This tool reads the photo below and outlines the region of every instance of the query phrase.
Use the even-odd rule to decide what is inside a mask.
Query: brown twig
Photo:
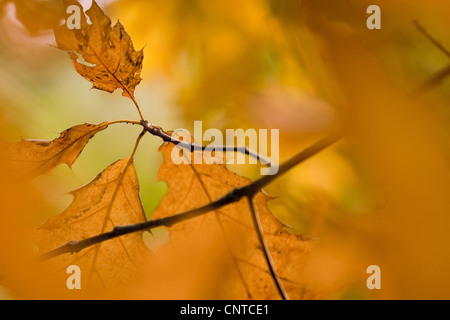
[[[123,226],[116,226],[113,230],[103,233],[104,225],[100,234],[83,240],[75,241],[71,241],[43,254],[38,257],[39,261],[47,260],[66,253],[76,253],[86,248],[120,236],[135,232],[147,230],[161,226],[171,227],[173,225],[219,209],[225,206],[236,202],[245,197],[248,199],[255,229],[270,273],[280,295],[285,300],[290,300],[277,273],[271,256],[270,251],[264,238],[263,231],[258,215],[254,207],[252,200],[257,192],[277,178],[291,169],[334,143],[340,139],[340,135],[336,134],[332,134],[305,149],[280,166],[277,174],[265,176],[243,187],[236,188],[222,197],[215,201],[212,201],[207,205],[178,214],[157,220],[149,221],[142,223]],[[175,139],[167,132],[157,126],[150,124],[146,121],[117,120],[109,122],[106,125],[121,123],[140,125],[144,128],[137,140],[131,156],[121,177],[122,178],[132,161],[141,139],[146,132],[159,137],[164,141],[179,145],[186,148],[192,152],[196,150],[208,150],[208,147],[200,146],[193,143],[188,143]],[[247,148],[241,149],[230,146],[230,150],[237,152],[242,152],[261,160],[261,156],[256,153],[252,152]],[[110,211],[118,188],[116,188],[113,198],[108,208],[108,215]],[[97,251],[94,257],[93,264],[95,263]]]
[[[432,43],[446,55],[449,57],[450,57],[450,51],[448,50],[435,38],[416,20],[414,20],[413,23],[418,30]]]
[[[197,150],[202,151],[222,150],[223,152],[227,151],[243,153],[258,160],[263,164],[267,166],[272,166],[272,161],[268,158],[251,150],[245,146],[206,146],[200,145],[190,142],[188,143],[175,138],[168,132],[164,130],[160,127],[153,124],[151,124],[146,121],[141,121],[141,124],[147,132],[151,133],[152,135],[160,137],[164,141],[173,143],[190,151],[193,152]]]
[[[39,260],[45,260],[67,253],[75,253],[93,245],[127,234],[150,229],[162,226],[170,227],[176,224],[202,215],[225,206],[240,201],[244,196],[252,197],[262,188],[294,167],[318,153],[336,142],[340,139],[340,135],[332,134],[308,147],[280,166],[279,170],[276,175],[269,176],[265,176],[245,186],[237,188],[231,191],[217,200],[205,205],[188,211],[164,218],[125,226],[117,226],[109,232],[103,233],[83,240],[75,241],[71,241],[43,254],[38,257]]]
[[[137,125],[141,125],[144,129],[147,132],[162,139],[163,141],[172,143],[188,150],[191,152],[197,151],[211,151],[214,149],[218,150],[220,149],[223,151],[237,152],[245,154],[258,160],[264,165],[269,167],[273,165],[273,163],[271,159],[251,150],[245,146],[206,146],[200,145],[193,143],[188,143],[181,140],[175,138],[171,134],[160,127],[150,123],[145,120],[138,121],[130,120],[117,120],[105,123],[106,125],[119,124],[121,123]]]
[[[433,88],[437,86],[446,78],[450,75],[450,64],[436,72],[426,81],[413,91],[413,94],[417,94],[426,92]],[[413,23],[418,30],[434,45],[443,53],[450,58],[450,51],[445,48],[442,44],[427,31],[418,21],[414,20]]]

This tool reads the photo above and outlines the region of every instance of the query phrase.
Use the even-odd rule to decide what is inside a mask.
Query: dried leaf
[[[123,89],[123,95],[134,99],[134,92],[135,88],[141,81],[140,75],[142,68],[143,54],[143,50],[135,51],[130,37],[118,21],[114,27],[111,27],[111,20],[103,12],[94,0],[92,6],[86,13],[92,24],[88,24],[86,16],[82,15],[81,20],[81,29],[69,29],[65,24],[55,29],[55,36],[57,44],[59,48],[68,52],[74,64],[76,71],[86,79],[92,83],[94,88],[112,93],[115,89]],[[66,5],[76,5],[81,6],[77,1],[65,1]]]
[[[9,143],[5,143],[1,145],[0,154],[0,158],[2,161],[2,170],[16,172],[17,176],[22,178],[29,179],[48,172],[60,164],[65,163],[70,166],[72,166],[90,139],[97,133],[107,128],[107,123],[102,123],[98,125],[85,124],[74,126],[62,132],[59,137],[51,141],[43,140],[23,140],[19,142]]]
[[[63,14],[62,2],[58,0],[48,0],[44,1],[40,0],[13,0],[12,2],[15,4],[17,17],[31,35],[35,36],[40,34],[40,32],[52,29],[57,26],[63,17],[62,12]],[[6,1],[1,3],[0,5],[6,4]]]
[[[170,243],[158,251],[155,260],[159,256],[169,256],[165,262],[179,269],[169,271],[173,278],[180,274],[188,280],[176,278],[174,285],[178,287],[166,292],[168,298],[177,298],[262,299],[276,299],[280,298],[269,271],[254,228],[247,199],[243,199],[237,203],[226,206],[208,214],[176,225],[170,228]],[[186,164],[176,165],[171,159],[173,145],[166,144],[159,148],[164,157],[164,162],[159,171],[158,178],[167,182],[168,192],[153,215],[152,219],[160,218],[201,206],[219,198],[237,187],[247,185],[251,180],[232,173],[223,164]],[[283,231],[286,227],[275,218],[267,207],[268,197],[260,191],[254,198],[255,208],[259,214],[264,231],[277,271],[291,297],[296,299],[314,296],[312,292],[305,289],[302,283],[302,270],[312,243]],[[192,156],[192,163],[201,156],[201,151]],[[196,290],[180,288],[184,280],[186,286],[192,286]],[[170,259],[175,259],[178,263],[169,263]],[[186,272],[191,263],[191,273]]]
[[[127,167],[128,159],[123,159],[111,165],[100,174],[89,184],[73,192],[74,199],[72,203],[63,213],[51,218],[41,227],[37,230],[36,241],[41,253],[49,251],[70,241],[85,239],[101,233],[110,231],[116,226],[145,222],[145,217],[139,195],[139,184],[133,163]],[[134,233],[120,237],[86,248],[75,254],[65,254],[47,261],[50,268],[56,272],[56,278],[65,288],[66,268],[71,265],[79,265],[82,275],[82,289],[84,294],[113,293],[118,289],[123,290],[139,279],[139,267],[148,251],[143,242],[141,233]]]

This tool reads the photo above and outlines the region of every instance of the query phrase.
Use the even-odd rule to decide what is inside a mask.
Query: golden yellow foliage
[[[80,15],[81,19],[81,29],[70,29],[64,24],[55,29],[55,38],[59,48],[68,52],[78,73],[92,83],[94,88],[106,91],[110,93],[119,88],[123,90],[123,95],[134,99],[134,92],[135,88],[141,81],[140,74],[142,69],[143,51],[135,51],[130,37],[118,21],[114,27],[111,27],[111,21],[94,1],[90,9],[86,11],[86,15]],[[74,4],[82,8],[77,1],[66,1],[66,5]],[[88,24],[87,17],[91,19],[91,24]]]
[[[117,0],[98,3],[109,16],[120,19],[138,48],[145,46],[145,68],[141,65],[142,53],[133,51],[134,60],[123,69],[134,76],[115,81],[109,72],[125,61],[118,52],[102,41],[98,30],[90,30],[93,39],[68,37],[70,45],[59,44],[69,51],[77,70],[96,86],[109,92],[121,87],[119,82],[130,83],[130,93],[139,82],[141,70],[145,80],[135,93],[150,121],[174,127],[183,124],[189,129],[193,120],[202,120],[205,128],[280,128],[280,158],[283,162],[334,125],[342,128],[344,138],[340,144],[329,149],[267,186],[266,191],[277,198],[266,203],[266,195],[259,194],[255,205],[262,218],[277,269],[292,298],[357,299],[447,299],[450,295],[448,287],[450,218],[449,126],[448,93],[450,30],[448,0],[380,1],[382,29],[369,31],[366,26],[368,0],[331,1],[327,0],[250,0],[242,2],[197,0],[131,1]],[[168,242],[142,265],[147,274],[128,296],[142,298],[224,298],[235,297],[278,298],[257,245],[256,233],[250,233],[249,205],[243,200],[235,204],[171,227]],[[45,72],[42,61],[58,70],[68,71],[42,53],[31,60],[24,53],[47,41],[41,37],[19,45],[10,39],[26,39],[22,32],[5,22],[12,3],[17,8],[16,17],[28,31],[35,34],[54,25],[57,14],[33,14],[38,1],[10,1],[0,4],[5,17],[0,44],[6,49],[0,56],[0,66],[7,75],[0,80],[2,130],[9,127],[13,135],[23,130],[37,130],[32,124],[66,111],[53,107],[68,97],[77,103],[84,102],[72,77]],[[18,185],[7,169],[0,185],[0,212],[13,213],[0,215],[0,273],[5,274],[5,283],[21,296],[36,297],[46,282],[33,272],[32,255],[26,248],[30,215],[45,201],[34,185]],[[161,149],[166,158],[158,178],[167,182],[169,189],[152,218],[163,217],[202,205],[249,181],[220,167],[217,173],[198,165],[176,167],[167,160],[168,144]],[[382,290],[368,290],[366,267],[374,264],[381,267]],[[14,146],[29,146],[25,159],[57,144],[53,142],[23,141]],[[124,32],[119,24],[111,28],[109,19],[94,10],[114,43]],[[292,225],[296,234],[305,234],[315,240],[305,241],[293,235],[274,235],[281,225]],[[72,163],[87,142],[81,139],[67,161],[64,156],[43,171],[63,162]],[[89,40],[97,50],[106,46],[105,59],[92,59],[92,51],[87,51]],[[50,240],[47,249],[74,239],[58,237]],[[112,64],[106,70],[107,75],[96,80],[101,62]],[[57,86],[60,101],[50,88],[61,80],[68,89],[64,92]],[[257,177],[252,167],[236,168],[242,175]],[[287,246],[288,256],[277,256],[281,241]],[[45,1],[49,13],[56,11],[55,1]],[[76,232],[79,237],[88,237],[100,231],[87,228],[86,235]],[[100,97],[91,104],[111,103],[112,99]],[[155,175],[160,164],[155,161],[141,166],[152,167]],[[103,253],[109,246],[108,242],[92,249]],[[48,92],[55,100],[45,99],[36,93]],[[108,181],[106,194],[110,195],[115,181]],[[130,37],[125,36],[125,50],[132,48]],[[426,37],[413,21],[418,23],[430,33]],[[142,197],[155,199],[153,192],[143,192]],[[53,286],[45,296],[52,296],[59,290]],[[104,117],[103,111],[83,114]],[[116,268],[105,276],[113,281]],[[131,166],[125,175],[135,176]],[[51,112],[34,107],[39,103]],[[136,237],[139,248],[144,249],[140,238]],[[77,62],[81,55],[88,65]],[[111,179],[120,174],[116,167]],[[88,159],[95,164],[97,155]],[[231,259],[231,251],[240,261]],[[80,51],[73,44],[83,44]],[[34,96],[43,98],[35,103]],[[42,81],[43,73],[49,82]]]
[[[66,163],[70,168],[91,138],[97,133],[107,128],[108,123],[103,123],[98,125],[86,124],[78,125],[68,129],[61,133],[59,137],[51,141],[28,139],[13,143],[1,143],[0,157],[3,163],[2,169],[4,173],[8,171],[17,175],[18,179],[30,179],[50,171],[60,164]]]
[[[169,229],[170,239],[168,244],[156,252],[155,256],[150,260],[148,270],[159,270],[157,274],[149,272],[149,282],[144,282],[151,288],[156,285],[159,289],[152,292],[149,296],[155,298],[185,299],[193,297],[203,299],[276,299],[280,298],[261,249],[247,199],[221,208],[202,216],[173,226]],[[207,156],[200,152],[187,153],[186,157],[191,159],[192,164],[175,165],[171,159],[171,154],[176,146],[165,144],[160,148],[164,161],[158,172],[158,179],[165,181],[168,185],[168,192],[152,216],[152,220],[170,216],[177,212],[183,212],[200,207],[216,200],[234,189],[249,184],[250,180],[235,174],[228,170],[224,164],[194,164],[202,157]],[[260,219],[265,238],[273,258],[274,265],[289,296],[293,299],[309,298],[314,297],[314,290],[305,289],[302,271],[313,243],[289,233],[289,228],[278,221],[267,208],[268,196],[260,191],[253,199],[255,209]],[[223,153],[216,153],[214,157],[224,157]]]
[[[113,164],[102,172],[88,185],[73,192],[74,199],[71,205],[62,213],[53,217],[37,230],[35,237],[35,242],[42,254],[76,239],[81,240],[112,230],[116,226],[127,225],[146,221],[139,195],[139,186],[134,166],[127,158]],[[85,249],[73,254],[69,253],[46,261],[41,267],[46,273],[48,283],[55,285],[54,292],[47,292],[55,296],[61,295],[71,297],[66,287],[67,269],[70,265],[78,265],[82,271],[81,293],[74,291],[74,297],[105,297],[120,293],[126,295],[126,288],[131,288],[142,276],[142,265],[149,251],[145,246],[140,233],[133,233]]]

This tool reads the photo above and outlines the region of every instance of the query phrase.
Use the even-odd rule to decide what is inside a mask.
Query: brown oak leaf
[[[202,216],[174,225],[169,229],[170,237],[168,244],[158,251],[151,263],[151,269],[159,268],[163,265],[171,265],[163,269],[166,274],[158,274],[165,280],[157,292],[164,298],[260,299],[279,299],[280,297],[270,273],[254,227],[248,200],[244,198],[238,202],[221,208]],[[236,188],[249,184],[250,180],[231,172],[222,164],[194,164],[202,154],[200,150],[190,154],[192,164],[175,164],[171,158],[173,148],[177,148],[170,144],[165,144],[159,149],[165,159],[158,173],[158,179],[163,180],[168,184],[168,192],[151,218],[158,219],[199,207],[217,199]],[[264,231],[264,236],[268,244],[278,274],[291,298],[296,299],[311,298],[315,293],[304,287],[302,274],[312,242],[287,232],[287,227],[274,217],[267,207],[268,196],[259,191],[253,200],[254,206],[260,218]],[[159,282],[156,277],[148,281],[153,284]],[[223,157],[217,153],[214,157]]]
[[[30,179],[34,177],[48,172],[60,164],[65,163],[70,167],[76,160],[90,139],[97,133],[107,128],[108,124],[105,122],[97,125],[87,124],[77,125],[62,132],[59,137],[51,141],[43,140],[35,140],[31,139],[18,142],[8,143],[2,143],[0,146],[0,159],[2,163],[2,170],[6,171],[13,172],[19,177],[25,179]]]
[[[35,232],[35,240],[40,252],[44,253],[71,241],[82,240],[111,230],[116,226],[140,223],[146,221],[139,194],[139,185],[134,166],[127,158],[113,163],[87,185],[73,192],[74,199],[70,206],[62,213],[51,218]],[[81,271],[81,287],[85,295],[94,295],[114,294],[120,289],[124,295],[126,289],[131,287],[140,277],[139,271],[143,260],[149,252],[142,240],[141,232],[118,237],[84,249],[77,253],[72,254],[68,253],[45,261],[54,278],[53,283],[58,283],[61,289],[66,289],[66,280],[68,276],[65,272],[68,266],[73,265],[79,266]]]
[[[134,99],[134,90],[141,80],[140,76],[143,64],[143,50],[135,51],[132,40],[118,21],[112,28],[110,18],[104,14],[94,0],[90,9],[85,12],[92,24],[88,24],[86,15],[81,14],[81,29],[69,29],[65,23],[54,30],[55,38],[59,48],[68,52],[74,64],[76,70],[79,74],[92,83],[94,88],[112,93],[116,89],[123,89],[123,95]],[[82,13],[82,6],[76,1],[65,1],[66,7],[70,5],[78,5]]]

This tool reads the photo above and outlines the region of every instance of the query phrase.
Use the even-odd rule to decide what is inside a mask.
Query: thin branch
[[[418,30],[432,43],[447,56],[450,57],[450,51],[448,50],[436,39],[416,20],[414,20],[413,23]]]
[[[414,90],[412,94],[420,94],[428,91],[433,88],[437,86],[446,78],[450,75],[450,64],[436,72],[426,81],[422,84],[416,89]],[[447,56],[450,57],[450,51],[448,50],[422,26],[418,21],[414,20],[413,23],[418,30],[434,45],[442,52]]]
[[[436,87],[444,81],[450,74],[450,65],[449,65],[436,72],[427,80],[414,90],[412,94],[417,94],[424,93]]]
[[[119,124],[121,123],[137,125],[141,125],[144,129],[147,132],[162,139],[163,141],[172,143],[193,152],[197,150],[207,151],[211,151],[215,149],[221,149],[225,152],[238,152],[247,155],[256,159],[260,161],[264,165],[269,167],[273,165],[273,163],[271,159],[251,150],[245,146],[235,147],[237,146],[204,146],[193,143],[187,143],[183,141],[177,139],[171,136],[171,134],[160,127],[153,124],[148,123],[148,121],[143,120],[139,121],[127,120],[117,120],[104,123],[106,126],[114,124]]]
[[[252,199],[252,197],[247,197],[251,212],[253,222],[258,238],[262,250],[267,264],[269,268],[270,273],[279,293],[283,300],[290,300],[290,299],[275,269],[274,263],[270,253],[270,250],[265,239],[263,235],[264,231],[260,221],[259,216],[255,209]]]
[[[260,161],[264,165],[268,166],[272,166],[272,162],[271,159],[251,150],[245,146],[205,146],[196,144],[191,142],[189,143],[174,138],[171,134],[160,127],[153,124],[151,124],[146,121],[140,121],[141,124],[147,132],[151,133],[152,135],[160,137],[163,141],[172,143],[188,150],[191,152],[197,151],[209,151],[221,149],[224,152],[228,151],[231,152],[238,152],[247,155],[256,159]]]
[[[39,256],[37,260],[45,260],[67,253],[75,253],[93,245],[130,233],[152,229],[160,226],[170,227],[178,223],[189,220],[220,208],[232,203],[239,201],[244,195],[237,191],[234,190],[216,201],[215,201],[201,207],[168,217],[136,224],[124,226],[117,226],[109,232],[104,233],[79,241],[71,241],[50,251]]]
[[[280,166],[278,172],[273,175],[267,175],[257,180],[256,180],[246,187],[250,190],[250,195],[255,193],[294,167],[299,164],[323,150],[332,145],[341,139],[340,133],[334,132],[313,144],[297,154],[287,161]]]
[[[83,240],[75,241],[71,241],[43,254],[38,257],[39,260],[45,260],[67,253],[75,253],[93,245],[127,234],[146,230],[162,226],[169,227],[181,222],[189,220],[241,200],[244,196],[248,197],[252,197],[262,188],[294,167],[340,140],[340,136],[335,133],[322,139],[305,149],[283,164],[281,165],[277,174],[270,176],[265,176],[245,186],[234,189],[219,199],[197,208],[171,216],[141,223],[124,226],[116,226],[112,231],[100,234]]]

